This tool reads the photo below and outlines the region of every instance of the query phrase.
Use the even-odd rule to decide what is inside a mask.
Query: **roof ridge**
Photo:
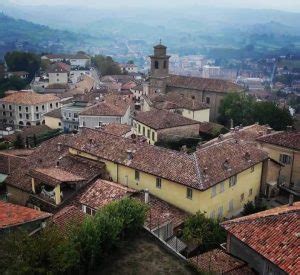
[[[200,169],[199,164],[196,153],[194,152],[192,155],[194,159],[194,161],[196,172],[197,177],[199,182],[198,181],[200,188],[203,188],[202,182],[202,178]]]

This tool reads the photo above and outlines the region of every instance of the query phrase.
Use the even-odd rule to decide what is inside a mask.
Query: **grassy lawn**
[[[188,266],[182,261],[164,249],[150,234],[142,233],[141,235],[124,247],[120,249],[108,258],[104,264],[96,271],[89,274],[123,274],[141,274],[145,275],[154,274],[197,274]]]

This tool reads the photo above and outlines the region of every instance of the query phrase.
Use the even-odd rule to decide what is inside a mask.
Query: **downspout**
[[[294,160],[295,153],[293,150],[293,157],[291,170],[290,175],[290,180],[289,187],[291,184],[293,174]]]

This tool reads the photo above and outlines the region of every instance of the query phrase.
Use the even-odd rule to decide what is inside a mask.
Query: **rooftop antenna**
[[[162,43],[162,39],[160,39],[159,42],[160,46]]]

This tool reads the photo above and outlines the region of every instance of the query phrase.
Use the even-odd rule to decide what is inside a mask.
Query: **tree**
[[[17,134],[16,136],[16,140],[14,142],[14,147],[18,149],[23,149],[25,145],[24,146],[24,141],[21,135],[22,134]]]
[[[292,117],[287,109],[278,107],[275,103],[271,102],[257,102],[251,97],[246,95],[235,93],[231,93],[226,95],[221,103],[219,110],[220,115],[218,120],[225,125],[229,125],[232,118],[234,125],[250,125],[258,121],[261,124],[266,124],[270,125],[273,129],[278,130],[285,130],[287,126],[292,126],[294,122]]]
[[[199,211],[195,215],[191,216],[186,220],[183,231],[183,238],[187,241],[197,245],[202,251],[206,251],[217,247],[226,240],[226,234],[224,230],[219,226],[218,221],[206,218],[205,213]]]
[[[121,71],[121,70],[117,63],[115,63],[111,56],[95,55],[97,56],[92,57],[92,63],[100,72],[102,76],[109,75],[118,75],[122,74]]]
[[[7,79],[1,79],[0,82],[0,98],[4,96],[4,92],[8,91],[9,90],[21,90],[25,88],[26,88],[27,84],[24,80],[18,77],[14,76]]]
[[[254,204],[254,203],[250,201],[248,202],[244,205],[244,208],[242,212],[242,215],[248,215],[263,211],[267,209],[268,208],[264,205],[259,206],[255,205]]]
[[[6,63],[10,71],[25,71],[29,73],[29,80],[32,80],[35,74],[39,69],[41,64],[41,57],[33,53],[29,53],[23,52],[13,51],[15,52],[10,52],[6,53],[5,58]]]
[[[79,262],[79,255],[75,248],[71,246],[67,238],[62,234],[61,234],[57,228],[52,226],[43,230],[38,235],[29,236],[27,232],[20,230],[9,234],[0,240],[0,274],[57,274],[75,270]]]
[[[241,125],[239,124],[247,125],[252,124],[256,121],[253,121],[252,115],[252,111],[254,103],[254,100],[250,97],[240,93],[228,93],[224,98],[221,103],[219,110],[220,115],[219,118],[219,122],[225,125],[230,126],[230,119],[233,119],[235,125]]]

